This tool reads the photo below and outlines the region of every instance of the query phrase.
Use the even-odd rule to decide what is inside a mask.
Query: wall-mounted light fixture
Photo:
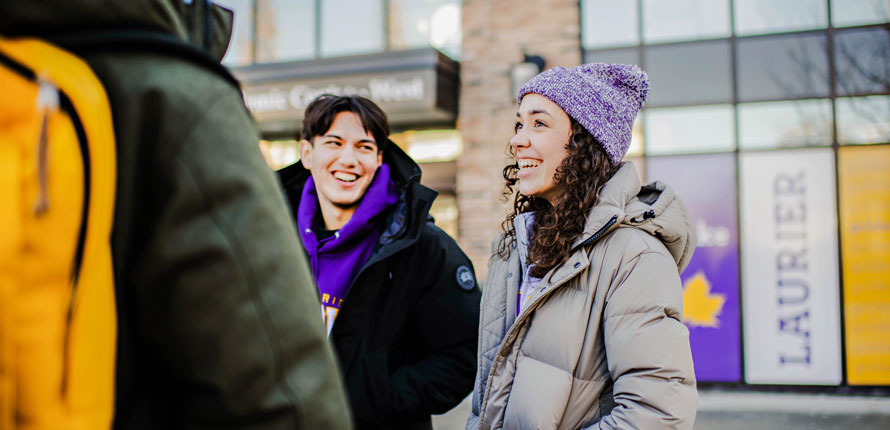
[[[523,62],[513,65],[510,70],[511,84],[511,97],[515,97],[522,86],[532,78],[543,71],[546,62],[541,56],[524,53],[523,56]]]

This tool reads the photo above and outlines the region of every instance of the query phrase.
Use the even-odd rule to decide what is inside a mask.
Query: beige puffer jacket
[[[682,289],[679,274],[691,258],[696,240],[690,217],[670,188],[658,182],[641,187],[634,165],[626,162],[601,190],[600,203],[590,211],[584,233],[576,242],[569,260],[542,279],[519,316],[517,311],[521,272],[519,253],[515,248],[507,260],[493,256],[483,292],[478,353],[478,368],[471,415],[466,429],[692,429],[698,399],[687,330],[682,323]]]

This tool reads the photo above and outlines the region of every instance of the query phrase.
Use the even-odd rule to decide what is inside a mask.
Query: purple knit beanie
[[[539,74],[522,86],[517,97],[518,104],[526,94],[533,93],[540,94],[557,104],[572,118],[581,124],[602,146],[614,165],[620,163],[627,151],[630,144],[633,124],[635,117],[646,101],[648,92],[648,76],[639,67],[631,65],[600,63],[590,63],[571,68],[555,67]]]

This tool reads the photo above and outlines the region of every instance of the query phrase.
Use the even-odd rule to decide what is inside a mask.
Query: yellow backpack
[[[84,61],[66,51],[38,39],[11,39],[0,37],[0,429],[108,429],[112,421],[116,330],[116,317],[110,244],[116,180],[116,155],[111,113],[104,88]]]

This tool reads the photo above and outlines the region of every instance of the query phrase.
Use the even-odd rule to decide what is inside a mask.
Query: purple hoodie
[[[301,240],[308,254],[314,277],[321,297],[322,314],[329,335],[335,318],[350,285],[364,264],[369,258],[383,230],[388,210],[394,206],[399,199],[395,184],[391,181],[389,166],[383,163],[379,168],[351,218],[336,234],[319,242],[312,228],[315,216],[321,216],[316,188],[312,176],[309,177],[303,189],[297,213],[297,223]]]

